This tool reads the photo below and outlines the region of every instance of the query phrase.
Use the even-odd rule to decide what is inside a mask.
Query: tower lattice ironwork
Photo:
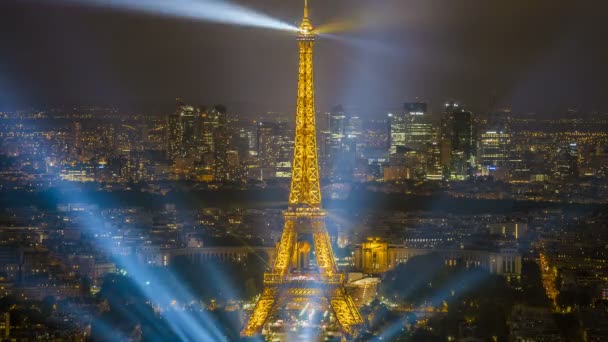
[[[338,272],[325,222],[326,213],[322,208],[316,138],[313,68],[314,31],[308,17],[308,1],[305,0],[304,17],[298,32],[299,56],[299,66],[295,142],[292,175],[288,209],[284,212],[285,224],[271,272],[264,274],[264,289],[242,333],[245,337],[260,334],[264,325],[274,312],[289,304],[309,302],[321,302],[330,307],[344,333],[350,336],[356,335],[362,324],[363,320],[353,300],[347,293],[344,286],[344,275]],[[316,266],[310,267],[309,259],[301,252],[311,248],[309,241],[313,243]]]

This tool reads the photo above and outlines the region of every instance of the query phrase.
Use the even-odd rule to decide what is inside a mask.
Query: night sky
[[[316,51],[316,73],[317,109],[323,111],[340,102],[355,114],[378,115],[401,107],[403,101],[416,99],[428,101],[436,111],[446,99],[456,99],[478,112],[509,105],[516,112],[560,113],[571,107],[583,111],[608,109],[608,26],[605,21],[608,1],[556,0],[311,0],[312,25],[343,21],[357,22],[346,32],[335,33],[340,39],[319,39]],[[62,4],[62,0],[0,0],[0,109],[29,105],[41,106],[65,103],[147,106],[173,103],[174,97],[181,96],[190,102],[205,104],[226,103],[234,110],[247,113],[266,111],[292,111],[295,104],[297,49],[294,33],[260,28],[240,27],[187,19]],[[289,23],[299,22],[302,11],[302,0],[247,0],[239,3]]]

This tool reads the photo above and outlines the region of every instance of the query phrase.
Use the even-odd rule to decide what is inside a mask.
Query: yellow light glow
[[[315,33],[320,35],[325,34],[333,34],[346,32],[353,31],[359,29],[362,25],[361,21],[353,19],[339,19],[341,20],[336,20],[319,26],[315,29]]]
[[[308,2],[306,0],[303,19],[298,33],[299,63],[295,140],[289,207],[284,213],[285,223],[281,239],[277,246],[276,255],[271,273],[264,274],[264,291],[257,303],[242,334],[246,336],[253,336],[260,332],[277,303],[307,301],[312,297],[323,298],[331,307],[343,331],[349,335],[355,335],[364,321],[353,301],[344,288],[344,276],[338,271],[325,222],[325,213],[321,208],[321,194],[317,151],[316,134],[313,64],[314,31],[308,17]],[[298,235],[312,233],[314,252],[319,273],[292,273],[294,256],[298,250]],[[301,242],[300,251],[310,253],[310,244]]]

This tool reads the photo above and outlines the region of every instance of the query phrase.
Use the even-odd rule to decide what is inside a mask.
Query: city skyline
[[[45,9],[54,26],[43,34],[44,20],[14,36],[39,37],[49,49],[28,56],[37,39],[23,40],[8,69],[30,93],[87,99],[91,86],[114,105],[28,105],[18,110],[0,110],[0,340],[42,340],[87,342],[208,341],[607,341],[608,333],[608,112],[587,110],[604,99],[602,63],[581,63],[601,60],[605,47],[587,46],[590,56],[551,48],[573,38],[578,45],[592,42],[573,35],[571,29],[581,33],[600,24],[566,16],[585,10],[587,5],[561,4],[547,15],[548,0],[525,6],[521,0],[502,4],[450,3],[388,0],[315,3],[322,0],[300,0],[297,24],[284,19],[292,9],[292,2],[208,0],[28,0],[7,4],[12,10]],[[176,23],[184,34],[195,26],[213,34],[199,37],[200,55],[186,55],[199,45],[183,43],[193,38],[163,28]],[[154,94],[159,103],[168,91],[179,93],[167,108],[144,109],[143,99]],[[520,25],[513,31],[511,18],[543,21],[546,26],[532,35],[533,26]],[[452,38],[439,56],[411,42],[434,45],[444,38]],[[531,114],[514,104],[531,96],[543,111]],[[291,109],[260,109],[255,102],[269,100],[280,108],[283,100],[294,104]],[[410,83],[428,95],[400,98]],[[195,65],[204,95],[191,93]],[[55,88],[39,89],[40,81],[55,73]],[[526,32],[513,40],[487,42],[488,38]],[[89,36],[95,26],[113,36]],[[51,62],[20,70],[37,59]],[[170,76],[165,83],[154,83],[162,72]],[[169,45],[149,38],[174,38]],[[122,19],[134,26],[122,32]],[[484,91],[492,94],[484,110]],[[289,36],[289,54],[281,41]],[[571,100],[579,106],[559,108]],[[502,56],[515,43],[518,48]]]
[[[475,112],[488,111],[507,106],[518,112],[556,113],[574,108],[583,112],[607,110],[604,99],[607,71],[602,60],[607,51],[599,42],[605,31],[595,16],[602,12],[590,4],[516,1],[502,4],[450,4],[417,1],[405,2],[384,0],[372,3],[339,1],[316,4],[314,11],[320,22],[334,27],[336,37],[320,39],[318,49],[325,59],[319,66],[319,110],[324,111],[339,103],[364,116],[375,115],[399,108],[401,102],[418,100],[427,102],[435,112],[445,100],[460,100]],[[189,102],[224,103],[241,113],[252,114],[271,110],[292,112],[296,75],[292,71],[298,59],[291,49],[290,33],[259,28],[242,27],[138,12],[88,6],[88,2],[12,1],[2,3],[4,53],[0,59],[2,71],[0,105],[7,108],[67,104],[128,105],[141,108],[167,108],[175,97],[182,96]],[[297,21],[297,2],[257,2],[241,4],[288,23]],[[265,87],[255,86],[261,80]]]

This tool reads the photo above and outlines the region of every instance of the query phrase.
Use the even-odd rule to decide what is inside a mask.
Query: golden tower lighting
[[[275,310],[280,310],[288,304],[319,301],[330,307],[345,334],[352,336],[357,334],[363,322],[362,318],[353,301],[344,288],[344,275],[338,272],[325,223],[326,214],[321,205],[321,195],[317,154],[313,70],[314,31],[308,17],[308,1],[305,0],[304,16],[298,32],[299,62],[295,141],[292,175],[288,209],[284,212],[285,224],[271,272],[264,274],[264,289],[242,333],[243,337],[258,335]],[[308,258],[304,253],[311,248],[304,243],[307,238],[312,240],[313,248],[316,259],[316,267],[307,267]]]

